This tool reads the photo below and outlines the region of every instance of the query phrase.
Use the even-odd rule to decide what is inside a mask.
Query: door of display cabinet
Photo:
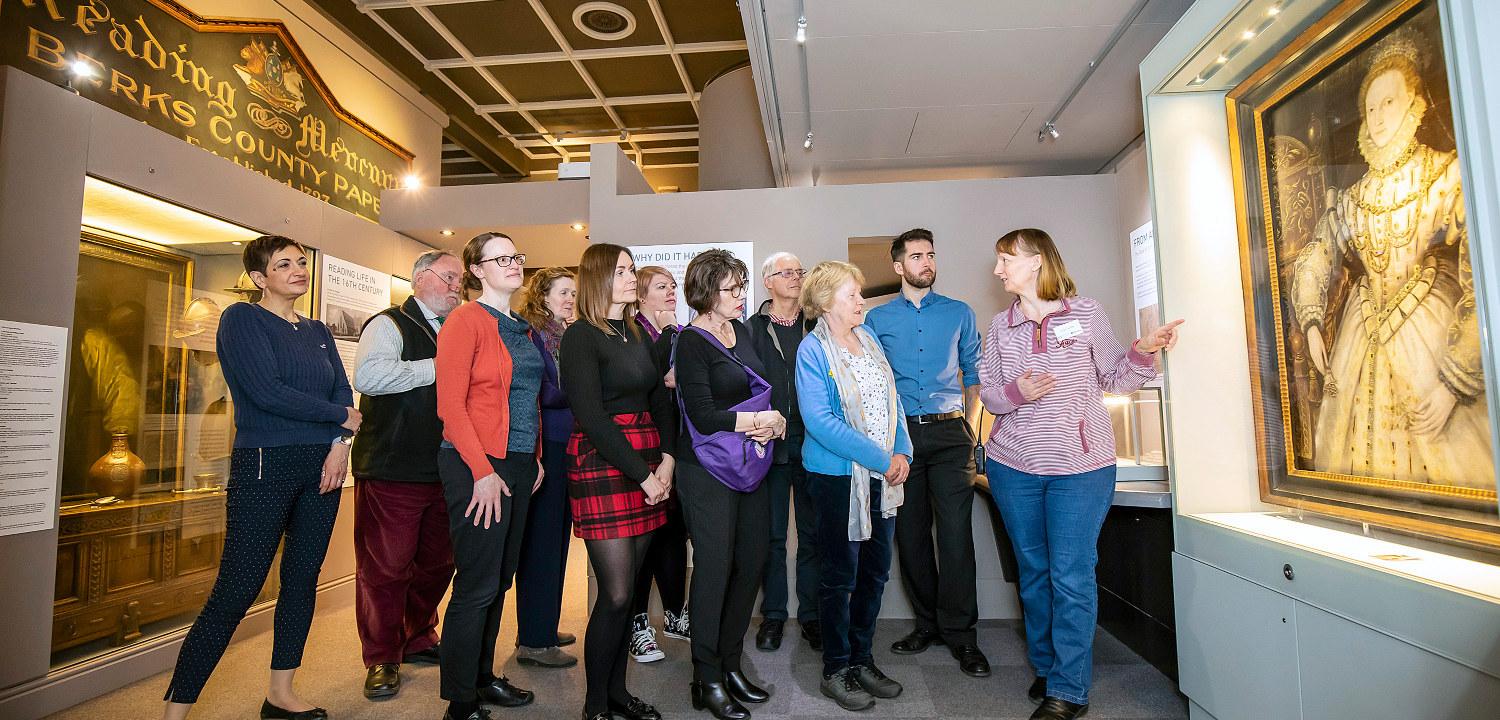
[[[1495,322],[1476,301],[1481,277],[1471,247],[1494,247],[1493,229],[1469,226],[1465,203],[1466,156],[1456,142],[1453,106],[1460,89],[1450,85],[1443,24],[1437,0],[1350,1],[1341,3],[1230,92],[1227,100],[1261,497],[1266,502],[1448,542],[1500,550],[1491,402],[1494,368],[1485,367],[1484,334]]]
[[[204,604],[215,580],[223,548],[228,460],[233,441],[232,406],[213,345],[220,311],[234,296],[193,289],[195,255],[101,233],[82,234],[68,388],[52,646],[53,665],[70,664],[188,624]],[[257,602],[274,598],[279,586],[274,568]]]

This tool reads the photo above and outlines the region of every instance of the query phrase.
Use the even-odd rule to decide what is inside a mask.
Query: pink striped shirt
[[[1061,309],[1044,317],[1040,324],[1026,319],[1017,302],[993,318],[985,342],[980,366],[981,398],[986,408],[998,417],[986,444],[986,457],[1021,472],[1045,475],[1071,475],[1099,469],[1116,463],[1114,430],[1102,401],[1102,392],[1126,393],[1135,391],[1156,376],[1154,357],[1120,345],[1099,303],[1089,297],[1064,298]],[[1034,401],[1026,401],[1015,380],[1029,369],[1035,374],[1051,373],[1057,382],[1051,391]]]

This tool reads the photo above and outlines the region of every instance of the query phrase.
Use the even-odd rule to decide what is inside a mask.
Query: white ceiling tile
[[[855,35],[878,36],[957,31],[971,31],[996,29],[1095,26],[1113,27],[1121,22],[1136,0],[921,0],[805,0],[809,39]],[[784,4],[795,7],[791,0],[767,0],[767,5]],[[796,16],[792,13],[787,24],[794,33]]]
[[[856,37],[827,38],[807,43],[812,106],[815,111],[880,107],[928,107],[1058,101],[1112,32],[1109,27],[1085,27],[927,34],[901,37],[899,44]],[[777,82],[780,92],[800,92],[800,84]]]
[[[797,153],[810,154],[815,162],[822,158],[882,158],[903,156],[912,133],[918,110],[901,108],[826,112],[814,112],[811,126],[816,138],[811,153],[802,153],[801,140],[807,131],[807,117],[801,114],[787,115],[783,124],[789,139],[796,138],[795,146],[789,142],[788,147],[795,147]]]
[[[979,106],[922,109],[919,113],[905,155],[909,157],[953,155],[1002,151],[1025,122],[1037,110],[1035,104],[1019,105]]]

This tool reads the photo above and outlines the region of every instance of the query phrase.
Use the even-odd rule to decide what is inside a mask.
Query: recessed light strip
[[[1187,85],[1195,87],[1203,85],[1240,52],[1254,43],[1255,39],[1259,37],[1274,24],[1276,20],[1286,8],[1294,4],[1296,0],[1284,0],[1271,4],[1264,12],[1252,18],[1250,24],[1239,32],[1236,40],[1227,48],[1216,55]]]

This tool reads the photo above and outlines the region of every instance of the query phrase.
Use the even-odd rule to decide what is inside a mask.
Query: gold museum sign
[[[169,0],[3,0],[0,4],[0,61],[59,84],[70,83],[81,95],[340,208],[372,220],[378,219],[380,190],[396,187],[409,168],[412,154],[341,108],[281,23],[272,20],[206,19]]]

